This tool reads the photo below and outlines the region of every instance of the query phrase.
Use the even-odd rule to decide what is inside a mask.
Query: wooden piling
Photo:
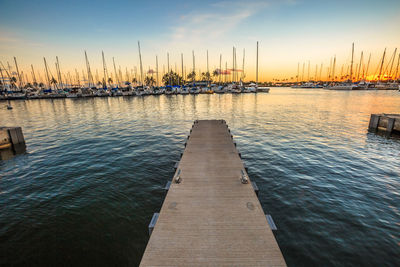
[[[0,160],[3,159],[7,159],[11,157],[13,155],[22,153],[26,151],[26,147],[24,138],[21,127],[0,127]]]
[[[144,254],[140,266],[286,266],[285,262],[267,219],[256,195],[254,186],[244,169],[243,163],[234,144],[225,122],[220,120],[195,121],[192,131],[177,169],[169,187],[168,192],[156,222],[151,225],[151,235]]]
[[[369,130],[372,131],[382,131],[386,132],[386,134],[390,136],[393,132],[399,134],[400,132],[400,114],[371,114],[369,125]]]

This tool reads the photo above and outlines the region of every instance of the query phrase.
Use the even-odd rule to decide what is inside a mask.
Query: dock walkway
[[[195,122],[182,157],[180,161],[143,256],[140,266],[286,266],[284,259],[258,199],[250,181],[241,183],[242,172],[248,177],[227,125],[223,120],[202,120]]]

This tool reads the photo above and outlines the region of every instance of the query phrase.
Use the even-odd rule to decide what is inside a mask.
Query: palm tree
[[[187,76],[187,79],[190,80],[192,80],[194,82],[196,75],[195,71],[190,72]]]
[[[204,81],[211,81],[211,76],[209,72],[203,72],[201,75],[201,79]]]
[[[153,86],[155,83],[155,81],[154,77],[150,76],[146,76],[145,80],[144,78],[144,83],[149,86]]]
[[[11,88],[15,88],[16,87],[16,83],[17,81],[16,77],[11,77],[10,82],[11,84]]]
[[[112,86],[110,85],[114,82],[113,81],[111,77],[109,79],[108,77],[108,82],[110,86]]]
[[[132,81],[132,83],[136,84],[137,83],[137,79],[135,78],[133,78]]]
[[[50,79],[50,84],[53,84],[54,85],[56,89],[58,89],[57,85],[57,81],[53,76],[51,80]]]
[[[220,72],[219,70],[214,70],[212,75],[215,77],[219,76]]]
[[[178,73],[174,72],[171,70],[170,72],[165,74],[162,79],[165,85],[181,85],[183,82],[183,78]]]

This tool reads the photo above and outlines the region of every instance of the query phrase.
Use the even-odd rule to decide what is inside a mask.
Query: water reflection
[[[1,125],[17,125],[23,127],[28,153],[0,163],[1,176],[0,213],[0,248],[2,265],[58,265],[62,263],[80,266],[138,265],[147,242],[147,225],[153,213],[160,209],[164,194],[162,188],[172,176],[174,163],[183,149],[184,140],[195,119],[226,119],[252,178],[260,188],[260,201],[265,211],[272,215],[278,227],[277,240],[289,265],[379,265],[383,262],[395,266],[399,266],[400,218],[400,141],[367,132],[370,113],[397,113],[400,94],[394,91],[378,92],[369,91],[345,92],[272,88],[269,94],[159,96],[15,101],[13,110],[0,110]]]

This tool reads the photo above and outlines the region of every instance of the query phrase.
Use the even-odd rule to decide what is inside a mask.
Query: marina
[[[180,54],[181,62],[181,69],[179,73],[175,62],[175,72],[170,65],[170,56],[167,52],[167,71],[159,72],[158,57],[157,55],[155,69],[144,70],[143,66],[140,42],[138,40],[139,70],[135,67],[129,71],[127,66],[123,75],[121,67],[117,70],[114,57],[112,59],[114,73],[109,73],[104,52],[102,51],[102,59],[103,77],[101,78],[97,69],[94,76],[86,51],[84,52],[86,68],[81,75],[75,68],[75,78],[68,71],[67,75],[61,71],[58,56],[56,58],[56,65],[55,76],[51,71],[46,59],[43,58],[45,70],[44,76],[46,80],[38,81],[33,65],[31,65],[31,80],[25,73],[20,73],[16,57],[14,57],[15,69],[7,62],[7,68],[0,60],[0,100],[70,98],[159,95],[194,94],[255,93],[259,92],[268,93],[271,87],[284,86],[301,89],[320,89],[344,91],[357,90],[400,90],[400,53],[395,49],[391,57],[385,63],[386,48],[376,69],[377,74],[369,75],[371,55],[365,65],[363,50],[361,53],[359,65],[354,66],[354,42],[352,45],[351,62],[346,72],[342,65],[340,76],[335,75],[336,65],[336,55],[328,68],[326,77],[322,76],[322,63],[318,74],[318,64],[312,77],[310,73],[310,62],[308,62],[308,72],[305,76],[305,62],[300,77],[300,62],[298,65],[296,79],[271,82],[259,82],[259,42],[256,43],[255,81],[245,81],[245,50],[243,50],[243,62],[241,68],[238,68],[236,47],[233,47],[232,64],[229,70],[227,61],[224,70],[222,66],[222,53],[219,58],[219,67],[210,72],[208,49],[206,55],[206,72],[196,70],[196,60],[194,49],[192,53],[192,69],[190,73],[186,73],[183,58],[183,53]]]
[[[155,1],[93,1],[1,0],[0,19],[0,266],[31,267],[54,266],[139,267],[324,266],[375,266],[400,267],[400,36],[398,32],[400,1],[274,1],[249,0]]]

